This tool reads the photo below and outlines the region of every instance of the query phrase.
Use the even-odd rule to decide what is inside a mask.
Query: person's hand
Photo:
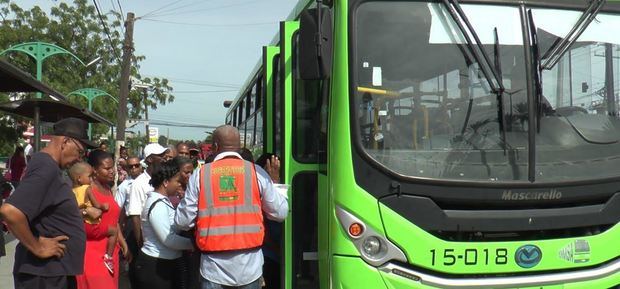
[[[280,181],[280,161],[277,156],[274,155],[266,161],[265,169],[266,171],[269,175],[274,183],[279,183]]]
[[[108,203],[103,203],[101,206],[103,211],[106,212],[108,211],[110,206],[109,205]]]
[[[65,241],[69,239],[67,236],[63,235],[62,236],[52,237],[54,238],[39,237],[37,246],[33,254],[39,258],[44,259],[55,257],[59,258],[63,257],[65,252],[66,247],[67,246],[59,242]]]
[[[124,258],[127,263],[131,263],[133,257],[126,244],[125,245],[121,245],[121,252]]]
[[[98,219],[102,214],[102,210],[99,209],[94,207],[88,207],[84,208],[84,215],[89,217],[93,219]]]

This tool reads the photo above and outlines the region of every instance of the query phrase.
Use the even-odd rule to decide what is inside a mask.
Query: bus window
[[[253,151],[255,157],[258,157],[263,154],[264,148],[263,150],[264,145],[263,120],[263,110],[259,109],[256,114],[255,121],[255,138],[254,136],[255,146]]]
[[[319,277],[317,257],[318,247],[318,236],[317,232],[318,218],[317,212],[318,198],[318,180],[316,172],[304,172],[295,175],[291,184],[295,190],[295,197],[293,201],[291,210],[295,212],[292,216],[294,225],[292,233],[293,275],[293,284],[292,288],[319,288]]]
[[[299,55],[298,34],[296,34],[293,46],[293,74],[295,77],[293,83],[293,155],[297,161],[305,163],[315,163],[318,159],[318,155],[320,127],[320,110],[322,105],[321,88],[321,80],[302,80],[298,78],[299,72],[299,62],[297,58]]]
[[[237,108],[236,108],[233,110],[232,125],[236,127],[237,125]]]
[[[243,123],[245,119],[244,116],[243,109],[244,111],[244,101],[242,100],[239,105],[238,110],[239,110],[238,115],[238,124],[239,124]]]
[[[256,81],[252,86],[252,88],[250,92],[248,106],[248,111],[250,115],[254,113],[256,110],[256,106],[257,90],[257,86]]]
[[[253,108],[252,101],[252,91],[248,91],[247,94],[245,104],[245,109],[244,107],[245,113],[245,117],[246,119],[250,117],[252,108]]]
[[[246,148],[247,147],[246,144],[246,123],[242,123],[238,128],[240,135],[240,144],[242,148]]]
[[[252,151],[253,151],[255,140],[255,117],[250,115],[250,119],[249,117],[246,122],[245,143],[245,147]]]
[[[273,114],[273,125],[274,129],[273,134],[273,143],[274,153],[280,156],[282,152],[281,135],[282,131],[281,127],[282,123],[281,113],[282,105],[282,97],[281,93],[282,87],[282,83],[280,61],[280,54],[274,55],[273,64],[273,86],[272,84],[273,90],[274,105]]]
[[[263,97],[263,89],[262,91],[263,83],[263,78],[264,77],[260,76],[257,81],[256,90],[256,99],[255,106],[257,111],[261,108],[263,107],[262,101]]]

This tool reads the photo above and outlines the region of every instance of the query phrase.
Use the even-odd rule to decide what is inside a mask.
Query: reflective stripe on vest
[[[264,238],[264,230],[263,219],[260,204],[260,195],[256,172],[252,163],[238,159],[223,159],[204,166],[200,172],[200,191],[198,201],[198,214],[196,236],[196,242],[200,250],[210,252],[255,248],[261,246]],[[238,189],[243,186],[243,193]]]
[[[237,225],[239,226],[217,227],[207,228],[199,230],[199,236],[203,237],[208,236],[215,236],[231,234],[244,233],[259,233],[262,227],[257,225]]]

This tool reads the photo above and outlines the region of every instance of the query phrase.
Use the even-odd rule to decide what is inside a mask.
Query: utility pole
[[[134,50],[133,43],[133,32],[135,17],[134,13],[128,12],[125,23],[125,37],[123,47],[123,53],[119,97],[119,102],[116,137],[115,157],[116,163],[114,169],[117,170],[119,157],[120,157],[120,147],[125,145],[125,132],[127,113],[127,102],[130,86],[129,80],[132,55]],[[118,180],[118,173],[116,173],[114,186],[115,188]]]

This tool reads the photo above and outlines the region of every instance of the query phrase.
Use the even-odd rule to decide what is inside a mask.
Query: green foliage
[[[98,17],[95,7],[88,0],[74,0],[72,4],[59,2],[47,13],[37,6],[25,11],[15,2],[8,0],[0,0],[0,51],[21,43],[39,41],[57,45],[69,51],[87,63],[96,58],[102,57],[98,63],[85,67],[68,54],[54,55],[44,60],[42,82],[65,94],[81,88],[97,88],[103,90],[116,97],[119,93],[119,85],[121,70],[121,60],[117,56],[122,56],[122,43],[124,36],[121,15],[113,11],[102,13],[110,33],[111,44]],[[167,79],[141,77],[139,72],[140,62],[144,60],[145,56],[135,55],[131,72],[132,78],[151,85],[152,88],[145,99],[143,90],[131,90],[128,101],[129,117],[138,118],[144,111],[145,102],[152,109],[173,101],[172,89]],[[104,95],[93,100],[93,111],[116,123],[117,105]],[[36,66],[33,59],[23,53],[9,52],[2,56],[10,62],[33,75],[36,75]],[[79,96],[72,96],[68,99],[79,106],[88,108],[87,99]],[[3,123],[0,123],[0,148],[3,141],[15,143],[15,139],[3,133]],[[109,128],[103,125],[94,125],[93,136],[107,133]],[[8,101],[7,95],[0,95],[0,101]]]

